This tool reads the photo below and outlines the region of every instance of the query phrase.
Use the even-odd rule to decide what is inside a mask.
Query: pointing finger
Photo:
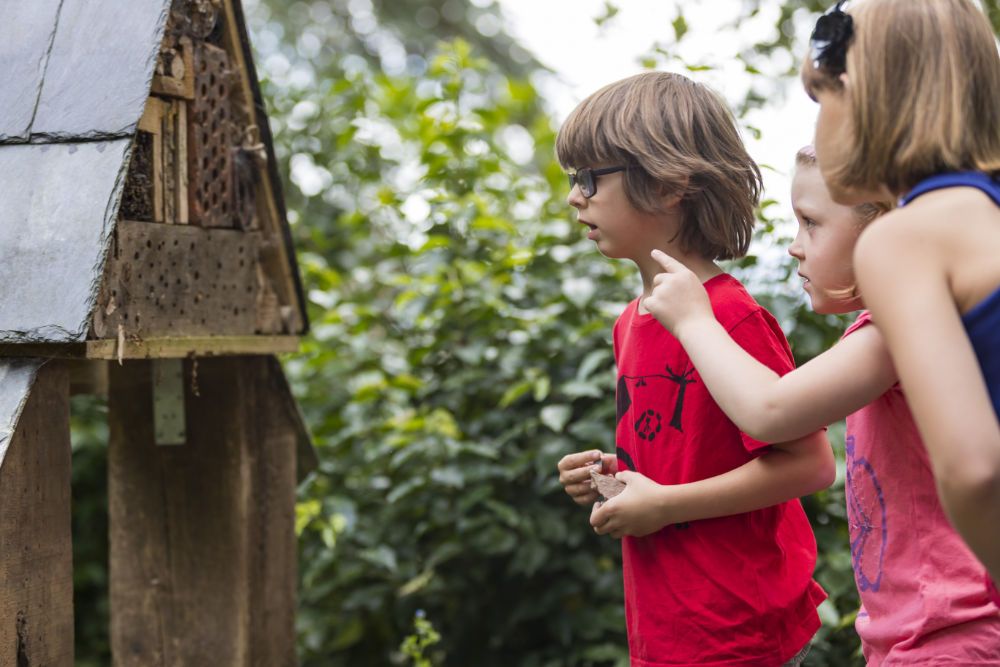
[[[674,273],[686,268],[684,265],[662,251],[655,249],[651,253],[652,258],[662,267],[665,272],[670,273]]]

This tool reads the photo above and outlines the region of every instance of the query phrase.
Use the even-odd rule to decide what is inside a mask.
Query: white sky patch
[[[593,19],[604,14],[604,0],[499,0],[510,33],[556,74],[534,80],[560,123],[578,103],[601,86],[643,71],[640,60],[657,42],[671,48],[678,3],[664,0],[618,0],[619,13],[600,29]],[[774,34],[778,3],[764,3],[758,16],[742,23],[738,32],[721,27],[739,12],[743,0],[714,0],[710,2],[681,4],[689,30],[676,51],[687,63],[715,65],[716,70],[683,74],[709,85],[724,95],[732,103],[741,99],[751,79],[735,56],[741,48]],[[772,166],[776,171],[764,170],[765,195],[780,202],[775,212],[791,220],[789,200],[790,174],[796,150],[811,141],[817,108],[806,96],[797,81],[793,79],[770,107],[748,115],[743,122],[761,130],[763,138],[758,141],[745,132],[744,138],[751,154],[760,164]],[[804,13],[793,18],[796,32],[804,38],[812,28],[812,21]],[[789,67],[786,55],[775,65]]]
[[[305,196],[314,196],[322,192],[332,184],[333,178],[331,173],[325,168],[315,164],[312,157],[307,154],[299,153],[292,156],[290,160],[290,178]]]
[[[534,156],[534,140],[530,133],[521,125],[508,125],[501,130],[497,138],[498,141],[508,155],[516,164],[523,165],[528,164]]]
[[[431,209],[430,205],[425,197],[416,193],[409,195],[401,207],[401,211],[408,222],[415,224],[420,224],[426,221],[430,215]]]

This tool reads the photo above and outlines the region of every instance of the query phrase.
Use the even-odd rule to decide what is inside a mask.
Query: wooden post
[[[114,665],[153,667],[172,665],[292,666],[296,663],[294,620],[296,576],[296,547],[294,523],[296,425],[279,390],[276,366],[269,357],[224,357],[185,361],[185,402],[187,443],[177,446],[156,446],[153,429],[151,362],[133,361],[111,366],[109,396],[109,481],[111,636]]]
[[[72,551],[70,506],[71,454],[69,432],[69,379],[67,369],[59,363],[49,363],[41,368],[33,385],[0,469],[0,665],[21,667],[72,666],[74,658]]]

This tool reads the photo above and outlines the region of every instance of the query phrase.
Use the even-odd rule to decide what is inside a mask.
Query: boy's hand
[[[662,512],[664,489],[668,488],[653,481],[640,473],[626,471],[616,474],[616,479],[626,483],[625,489],[617,496],[605,502],[595,504],[591,514],[590,522],[597,534],[602,535],[606,534],[618,539],[625,535],[639,537],[651,534],[671,522]]]
[[[671,333],[679,337],[677,329],[683,324],[702,317],[715,318],[707,294],[702,284],[695,274],[682,264],[660,250],[653,250],[651,255],[664,270],[654,277],[652,294],[643,300],[642,305]]]
[[[617,469],[617,458],[615,454],[602,453],[596,450],[565,455],[558,463],[559,480],[570,497],[577,503],[581,505],[588,505],[598,500],[599,496],[593,485],[590,475],[592,469],[600,473],[609,474],[615,473]]]

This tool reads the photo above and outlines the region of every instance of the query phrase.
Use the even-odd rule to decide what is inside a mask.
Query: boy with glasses
[[[703,281],[717,318],[747,351],[781,375],[794,367],[790,350],[776,321],[715,261],[743,256],[750,242],[761,185],[759,169],[747,153],[726,104],[711,90],[675,73],[648,72],[611,84],[590,96],[574,110],[560,130],[556,148],[561,165],[569,169],[572,188],[568,198],[601,254],[637,264],[644,293],[630,303],[615,324],[613,338],[618,373],[616,454],[590,451],[567,455],[558,464],[561,484],[579,505],[598,501],[590,472],[611,472],[626,485],[620,495],[593,506],[590,522],[597,533],[622,539],[627,625],[632,666],[696,665],[747,666],[799,664],[820,624],[816,608],[826,595],[811,578],[816,558],[815,540],[798,498],[831,485],[836,471],[831,450],[822,431],[788,443],[767,444],[743,435],[714,402],[678,341],[642,306],[662,268],[650,254],[659,248],[683,263]]]

